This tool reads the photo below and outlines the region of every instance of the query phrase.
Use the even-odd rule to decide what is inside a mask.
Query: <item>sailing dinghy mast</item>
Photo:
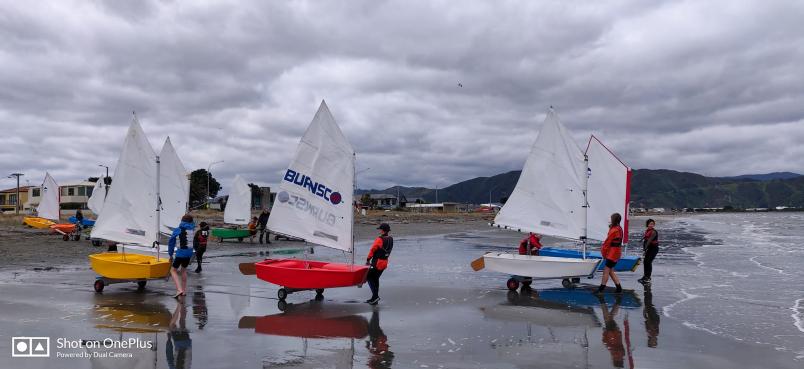
[[[582,242],[582,258],[585,259],[587,258],[587,247],[588,225],[588,210],[589,206],[588,199],[588,185],[590,173],[588,153],[584,152],[584,168],[583,191],[583,225],[581,238]]]

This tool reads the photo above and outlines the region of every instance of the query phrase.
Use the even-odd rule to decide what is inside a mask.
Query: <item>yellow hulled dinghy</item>
[[[47,219],[39,217],[28,216],[23,218],[23,224],[33,228],[40,229],[47,229],[52,225],[56,224],[54,221]]]

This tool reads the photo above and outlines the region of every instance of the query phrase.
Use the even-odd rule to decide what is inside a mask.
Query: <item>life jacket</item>
[[[207,229],[202,229],[198,231],[197,231],[194,238],[194,248],[196,248],[200,247],[205,248],[207,245],[209,234],[209,230]]]
[[[185,228],[181,227],[181,230],[179,234],[179,248],[182,249],[187,249],[188,247],[187,232]]]
[[[378,267],[378,260],[385,260],[386,262],[382,264],[387,264],[387,260],[388,260],[393,248],[393,238],[390,236],[381,236],[380,238],[382,241],[382,246],[374,250],[370,264],[374,267]]]
[[[649,242],[646,246],[654,247],[658,247],[659,243],[658,238],[658,233],[659,232],[654,229],[647,229],[643,237],[644,241],[647,242],[655,233],[655,238]]]
[[[618,236],[616,236],[612,238],[610,243],[609,244],[610,247],[616,247],[618,248],[622,246],[622,236],[623,232],[621,227],[618,225],[614,227],[616,227],[618,231]]]

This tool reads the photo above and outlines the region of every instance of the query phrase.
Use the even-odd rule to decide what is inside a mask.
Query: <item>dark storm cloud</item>
[[[667,168],[719,175],[788,170],[804,173],[804,103],[804,25],[804,4],[793,2],[651,2],[623,1],[581,4],[559,1],[537,2],[247,2],[225,3],[168,1],[30,3],[3,1],[0,10],[0,125],[4,135],[0,171],[22,171],[30,181],[38,183],[48,170],[61,182],[100,174],[99,164],[114,165],[132,110],[136,111],[156,150],[168,134],[189,169],[204,168],[212,161],[226,160],[213,171],[225,184],[235,173],[260,183],[275,183],[321,100],[325,99],[358,153],[358,169],[372,168],[359,176],[359,187],[383,187],[394,184],[435,186],[520,168],[549,106],[553,104],[582,147],[590,133],[596,134],[634,168]]]

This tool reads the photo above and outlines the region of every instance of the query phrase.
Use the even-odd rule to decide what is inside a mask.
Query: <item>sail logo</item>
[[[310,215],[319,222],[326,224],[330,226],[334,226],[338,218],[337,216],[312,203],[308,200],[301,196],[300,196],[283,191],[277,194],[277,200],[281,203],[286,204],[302,212]]]
[[[334,205],[339,205],[342,201],[342,195],[338,192],[334,190],[322,183],[314,181],[308,176],[288,168],[284,177],[284,180],[304,188],[311,192],[314,195],[324,199],[330,202]]]

